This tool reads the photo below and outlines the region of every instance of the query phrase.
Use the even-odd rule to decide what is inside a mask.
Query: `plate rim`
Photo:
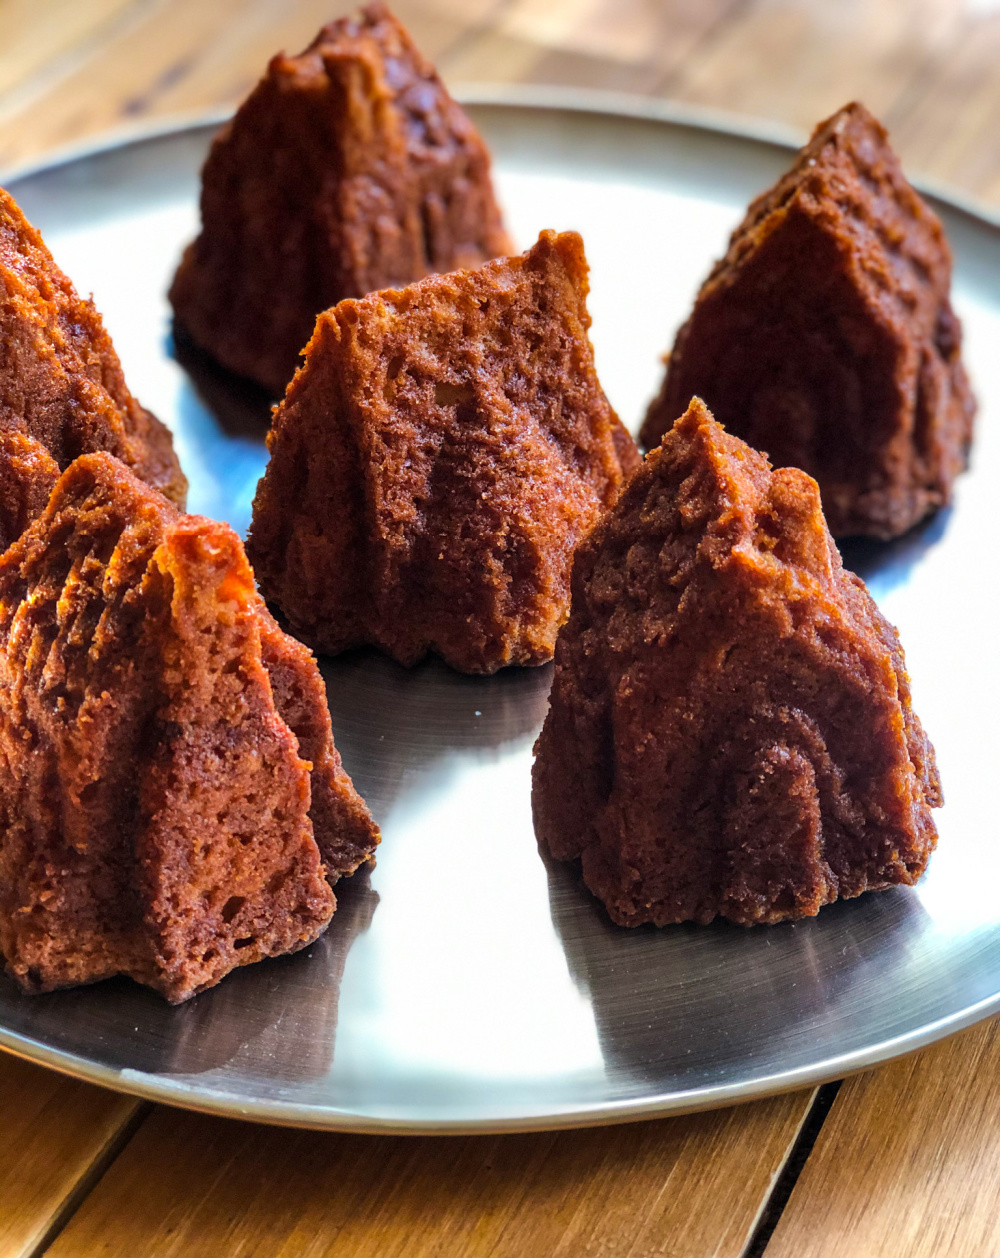
[[[448,88],[460,105],[565,111],[652,122],[740,139],[789,153],[800,149],[808,138],[808,132],[788,124],[744,115],[717,107],[621,91],[571,86],[518,83],[458,82]],[[221,127],[234,116],[236,106],[173,111],[151,119],[119,124],[81,140],[51,147],[40,155],[0,169],[0,187],[79,161],[121,148],[211,126]],[[1000,208],[931,175],[906,176],[919,192],[991,229],[1000,230]]]
[[[401,1136],[448,1136],[533,1133],[617,1125],[715,1110],[802,1090],[839,1080],[918,1051],[1000,1012],[999,993],[908,1034],[805,1067],[739,1083],[656,1095],[638,1100],[605,1102],[520,1117],[473,1120],[379,1118],[320,1105],[236,1099],[235,1094],[165,1081],[159,1076],[104,1066],[0,1028],[0,1051],[74,1079],[142,1100],[214,1116],[285,1127],[366,1135]]]
[[[902,1057],[958,1032],[1000,1011],[1000,991],[958,1011],[904,1034],[812,1064],[737,1083],[655,1094],[639,1099],[603,1101],[536,1114],[479,1119],[383,1118],[316,1104],[241,1099],[234,1093],[167,1081],[163,1076],[107,1066],[0,1026],[0,1050],[64,1075],[144,1100],[217,1116],[290,1127],[378,1135],[469,1135],[551,1131],[627,1123],[698,1112],[818,1086]],[[453,87],[453,94],[463,105],[585,114],[657,123],[736,139],[788,153],[798,149],[807,137],[791,127],[736,116],[725,111],[669,100],[595,89],[517,84],[464,84]],[[233,114],[232,108],[193,111],[126,125],[46,152],[42,157],[0,171],[2,187],[120,149],[224,124]],[[1000,232],[1000,211],[934,180],[914,179],[914,186],[934,201],[992,232]]]

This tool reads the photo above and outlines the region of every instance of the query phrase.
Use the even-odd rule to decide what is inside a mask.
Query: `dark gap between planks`
[[[773,1233],[793,1190],[795,1184],[811,1152],[843,1081],[840,1080],[821,1086],[760,1216],[741,1258],[762,1258]]]
[[[141,1102],[131,1117],[89,1166],[78,1182],[59,1207],[50,1223],[36,1244],[24,1254],[24,1258],[42,1258],[68,1224],[84,1201],[91,1193],[117,1158],[124,1150],[155,1107],[152,1102]]]

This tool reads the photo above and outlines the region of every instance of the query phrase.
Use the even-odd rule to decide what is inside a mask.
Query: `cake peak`
[[[585,879],[618,923],[709,921],[719,914],[746,925],[812,915],[830,900],[917,879],[937,839],[930,811],[941,799],[932,749],[911,707],[900,642],[858,579],[845,571],[823,520],[816,483],[798,469],[771,470],[763,456],[729,435],[696,399],[634,475],[619,499],[576,550],[570,616],[559,635],[550,710],[536,747],[532,800],[539,840],[559,859],[581,859]]]
[[[834,535],[895,536],[950,499],[953,481],[967,462],[975,405],[961,361],[961,327],[950,306],[951,257],[939,218],[907,181],[882,125],[856,102],[821,123],[785,175],[753,203],[700,290],[690,317],[678,332],[659,394],[650,406],[640,434],[644,445],[653,448],[694,394],[700,394],[727,428],[756,448],[767,450],[775,466],[800,466],[819,482],[828,523]]]
[[[273,421],[268,468],[258,488],[248,546],[262,589],[302,639],[329,653],[364,643],[376,644],[407,665],[433,650],[462,671],[489,672],[509,664],[535,664],[550,659],[556,632],[565,614],[573,546],[615,497],[639,456],[600,388],[588,335],[586,262],[578,235],[545,233],[527,254],[419,281],[406,288],[346,300],[320,317],[305,359]]]
[[[281,632],[262,604],[240,541],[229,525],[183,514],[105,451],[75,459],[57,482],[45,510],[0,557],[0,736],[5,772],[0,778],[0,947],[9,973],[25,990],[42,992],[126,973],[177,1003],[212,985],[237,966],[300,949],[320,935],[336,905],[329,884],[371,855],[379,835],[334,750],[322,681],[309,652]]]
[[[326,25],[302,54],[274,56],[261,80],[213,144],[203,171],[201,233],[186,252],[169,294],[181,329],[230,371],[252,378],[279,397],[294,372],[318,314],[344,298],[407,284],[424,275],[476,264],[511,249],[491,185],[489,156],[482,139],[400,23],[384,5],[376,4]]]

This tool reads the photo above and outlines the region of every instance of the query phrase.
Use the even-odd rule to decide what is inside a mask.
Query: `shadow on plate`
[[[920,973],[921,937],[931,924],[915,893],[904,887],[826,906],[815,920],[747,929],[719,920],[708,926],[687,924],[665,927],[617,927],[583,883],[578,865],[557,862],[546,856],[551,916],[576,987],[590,1000],[607,1071],[646,1086],[681,1089],[731,1077],[732,1060],[752,1063],[755,1073],[778,1072],[791,1062],[816,1060],[816,1043],[829,1043],[844,1052],[857,1034],[862,1042],[871,1042],[871,1027],[883,1015],[889,1027],[896,1009],[884,1000],[886,975],[899,974],[898,999],[908,1000],[908,986],[932,980]]]
[[[865,537],[846,538],[838,544],[845,568],[855,573],[863,579],[876,600],[908,581],[912,571],[928,551],[943,539],[952,517],[954,507],[946,507],[924,520],[902,536],[887,542]]]
[[[275,401],[266,390],[251,380],[229,372],[192,340],[182,326],[174,322],[166,347],[167,354],[175,359],[187,374],[200,401],[217,419],[226,435],[264,439],[270,427],[272,406]]]
[[[177,393],[172,427],[176,446],[189,483],[187,510],[230,524],[241,537],[245,537],[251,521],[254,496],[269,459],[265,442],[270,420],[270,405],[264,394],[246,381],[224,376],[214,364],[200,376],[186,359],[188,371]],[[211,387],[207,383],[214,372],[217,378]]]
[[[155,993],[125,978],[112,979],[96,985],[38,996],[24,996],[6,976],[0,977],[0,1018],[6,1029],[109,1067],[163,1075],[196,1075],[232,1064],[238,1068],[241,1055],[257,1063],[266,1060],[269,1074],[277,1081],[299,1082],[324,1077],[333,1062],[341,982],[351,946],[370,927],[379,899],[370,885],[368,869],[336,884],[338,908],[327,932],[304,952],[247,966],[231,973],[219,985],[179,1006],[170,1006]]]

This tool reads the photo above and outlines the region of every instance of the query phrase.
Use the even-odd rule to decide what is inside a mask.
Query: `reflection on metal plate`
[[[0,1044],[83,1077],[180,1104],[273,1121],[365,1130],[499,1130],[609,1121],[716,1105],[839,1075],[931,1040],[1000,1007],[1000,856],[992,794],[998,752],[994,485],[1000,475],[1000,231],[967,212],[943,206],[956,257],[956,304],[966,326],[968,362],[982,405],[973,471],[962,479],[954,507],[895,544],[851,546],[845,554],[902,633],[919,713],[936,745],[948,803],[940,816],[941,844],[923,884],[829,907],[816,920],[749,931],[723,924],[628,931],[613,926],[570,867],[545,864],[536,851],[528,808],[531,747],[544,715],[551,669],[513,670],[487,680],[460,677],[433,660],[407,672],[371,651],[324,662],[337,746],[384,832],[376,870],[337,886],[340,907],[327,935],[303,955],[250,967],[176,1010],[128,981],[28,999],[0,980]],[[593,336],[601,379],[614,405],[634,429],[658,380],[661,355],[748,199],[771,183],[790,160],[780,145],[666,120],[507,102],[472,110],[494,150],[499,187],[515,237],[525,247],[543,227],[582,230],[592,267]],[[190,508],[246,528],[264,454],[268,399],[230,382],[171,340],[165,291],[183,243],[195,232],[198,171],[212,128],[195,127],[108,149],[22,177],[10,186],[64,268],[103,312],[137,396],[171,425],[191,485]]]

